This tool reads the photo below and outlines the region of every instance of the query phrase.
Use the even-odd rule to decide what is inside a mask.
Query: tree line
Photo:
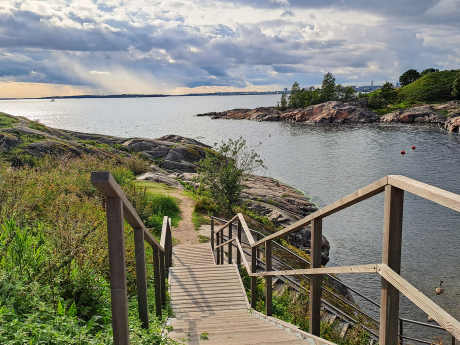
[[[298,108],[304,108],[313,105],[331,101],[351,102],[358,99],[357,92],[350,86],[343,86],[340,84],[335,85],[335,77],[329,72],[324,75],[322,84],[320,88],[316,88],[313,86],[306,88],[300,88],[299,84],[296,81],[292,86],[290,95],[282,94],[281,99],[277,104],[277,109],[282,110]]]
[[[395,87],[392,83],[386,82],[379,90],[369,93],[358,93],[350,86],[344,86],[335,83],[335,77],[329,72],[324,75],[322,84],[320,88],[310,87],[301,89],[296,81],[292,86],[290,95],[282,94],[281,99],[277,104],[276,109],[281,110],[304,108],[309,106],[331,101],[351,102],[363,98],[367,99],[367,104],[369,108],[379,109],[400,101],[398,94],[399,88]],[[414,69],[410,69],[405,72],[398,78],[402,88],[431,73],[439,72],[439,69],[427,68],[420,73]],[[460,100],[460,73],[459,71],[452,86],[451,96]]]

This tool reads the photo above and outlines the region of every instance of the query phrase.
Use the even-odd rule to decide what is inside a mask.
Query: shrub
[[[210,214],[212,215],[217,212],[218,208],[216,204],[213,200],[208,197],[204,196],[205,197],[202,197],[195,203],[194,210],[197,213],[201,213]]]

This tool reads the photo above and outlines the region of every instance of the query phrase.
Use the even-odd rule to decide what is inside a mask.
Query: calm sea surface
[[[366,125],[356,126],[315,125],[227,120],[212,120],[208,117],[193,116],[200,113],[238,108],[253,108],[259,106],[273,106],[280,97],[276,95],[260,96],[215,96],[126,99],[102,99],[58,100],[52,104],[49,100],[28,100],[0,101],[0,111],[29,118],[57,128],[118,136],[155,138],[167,134],[176,134],[197,139],[207,144],[242,136],[252,143],[263,142],[258,150],[264,159],[268,168],[267,174],[305,192],[321,208],[389,174],[403,175],[460,194],[460,136],[434,127]],[[415,196],[405,193],[402,276],[459,320],[460,318],[460,214]],[[325,219],[322,230],[331,244],[331,265],[347,265],[368,264],[382,262],[383,195],[379,195]],[[374,275],[342,275],[342,279],[372,298],[379,300],[380,279]],[[427,316],[409,301],[402,298],[401,316],[426,322]],[[440,296],[435,295],[434,290],[442,278],[446,292]],[[418,335],[432,335],[419,330]],[[405,150],[407,155],[401,155],[400,150]],[[413,144],[417,150],[410,150]]]

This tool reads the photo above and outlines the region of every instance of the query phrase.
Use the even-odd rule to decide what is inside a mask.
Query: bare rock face
[[[307,107],[302,111],[298,112],[295,117],[295,122],[329,123],[369,123],[377,121],[377,115],[374,113],[353,103],[346,104],[341,102],[332,101]]]
[[[416,107],[408,109],[400,109],[388,114],[383,115],[380,119],[380,122],[389,123],[419,123],[440,124],[444,124],[445,119],[440,112],[436,112],[435,108],[431,105],[426,105],[424,106]]]
[[[284,121],[299,122],[322,123],[369,123],[377,121],[377,115],[363,107],[357,102],[345,103],[333,101],[311,106],[304,109],[290,109],[283,112],[279,111],[272,107],[261,107],[253,109],[235,109],[220,113],[215,113],[200,114],[197,116],[212,116],[212,118],[237,119],[246,119],[254,121]]]
[[[448,130],[452,132],[459,132],[460,126],[460,113],[458,114],[456,114],[456,116],[451,117],[446,121],[444,125],[444,129]]]
[[[17,146],[21,144],[22,142],[20,139],[15,136],[8,133],[0,133],[0,151],[5,150],[10,150]]]

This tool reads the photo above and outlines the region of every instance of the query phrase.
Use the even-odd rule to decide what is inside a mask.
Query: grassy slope
[[[453,83],[457,74],[460,73],[460,69],[455,71],[446,71],[431,73],[423,77],[408,85],[398,89],[397,103],[388,105],[386,108],[378,109],[373,109],[374,112],[380,115],[386,114],[394,111],[398,109],[406,109],[425,104],[434,104],[447,102],[453,99],[451,95]],[[370,95],[380,93],[380,89],[368,94]]]
[[[455,71],[442,71],[428,74],[412,83],[398,90],[398,97],[400,101],[411,102],[437,102],[448,101],[452,99],[452,86],[456,76],[460,71],[459,69]]]

